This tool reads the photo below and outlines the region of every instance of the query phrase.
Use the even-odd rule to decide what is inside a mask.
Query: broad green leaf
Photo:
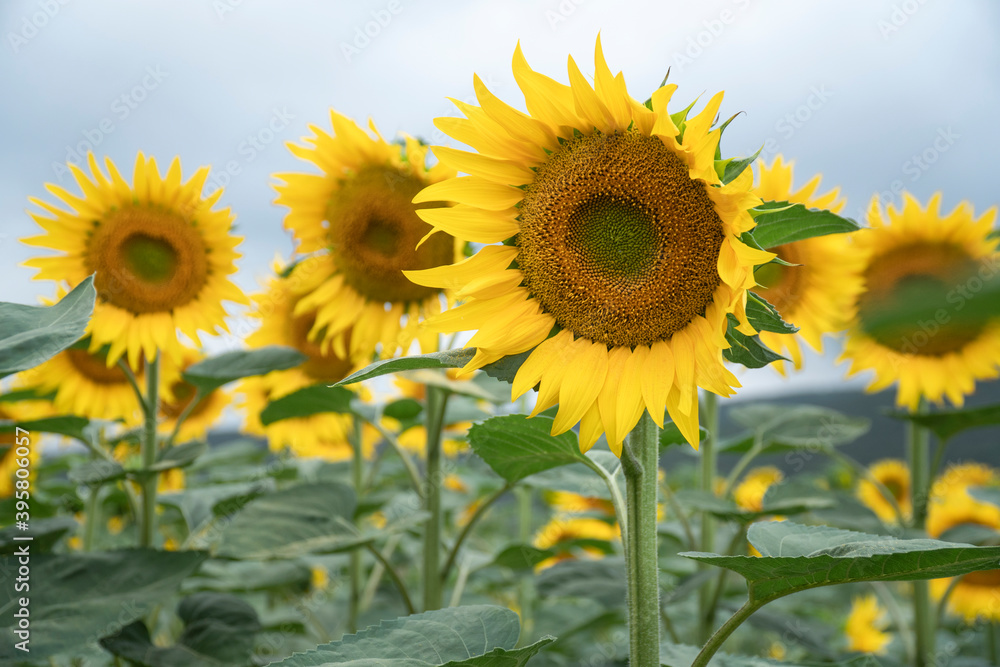
[[[760,246],[767,249],[796,241],[819,236],[856,231],[860,228],[856,222],[850,219],[841,217],[829,211],[808,208],[802,204],[790,204],[786,202],[766,202],[751,211],[757,224],[751,233]]]
[[[93,276],[89,276],[58,302],[51,306],[30,306],[8,303],[0,303],[0,378],[37,366],[69,347],[83,336],[95,304],[96,291],[93,285]]]
[[[90,439],[86,430],[90,423],[87,418],[73,415],[62,415],[58,416],[18,422],[6,420],[0,420],[0,433],[12,433],[18,428],[33,434],[42,433],[47,433],[65,436],[86,442]]]
[[[91,486],[100,485],[113,480],[124,479],[126,475],[126,471],[118,462],[101,459],[91,459],[71,469],[68,474],[68,478],[74,483]]]
[[[216,552],[217,556],[241,559],[291,558],[308,553],[327,553],[351,549],[371,540],[358,533],[352,522],[356,502],[354,492],[345,485],[333,481],[299,485],[253,499],[244,506],[224,528]]]
[[[748,510],[740,508],[731,500],[718,497],[711,493],[690,489],[684,489],[676,493],[677,500],[684,506],[693,511],[704,511],[723,519],[749,523],[766,516],[791,515],[832,507],[834,504],[833,500],[816,494],[797,497],[793,495],[782,498],[768,498],[767,494],[760,510]],[[774,485],[772,489],[782,485]]]
[[[818,449],[826,449],[851,442],[867,432],[871,421],[860,417],[851,417],[831,409],[818,406],[804,405],[785,405],[773,403],[754,403],[749,405],[734,407],[728,413],[732,419],[760,437],[765,445],[781,445],[788,448],[808,447]],[[753,436],[745,436],[725,444],[721,448],[729,452],[744,452],[753,445]],[[765,447],[765,452],[776,451],[774,446]]]
[[[546,636],[531,646],[515,649],[520,630],[517,615],[510,610],[495,606],[477,605],[436,610],[388,621],[307,652],[298,653],[276,664],[285,667],[320,667],[339,665],[380,667],[521,667],[544,646],[555,640]]]
[[[250,663],[255,634],[261,627],[255,610],[243,600],[232,595],[215,593],[195,593],[184,598],[179,604],[177,614],[184,624],[184,630],[175,645],[166,647],[153,645],[145,622],[137,621],[123,628],[118,633],[101,639],[101,645],[112,654],[146,667],[217,667],[221,665],[241,666]]]
[[[767,331],[782,334],[791,334],[797,332],[799,328],[784,321],[774,307],[763,298],[751,291],[747,295],[746,315],[751,325],[759,331]]]
[[[538,548],[525,544],[511,544],[501,550],[490,564],[495,566],[506,567],[516,571],[530,571],[537,564],[555,555],[551,550]]]
[[[260,420],[264,427],[275,422],[291,418],[300,418],[322,413],[351,413],[351,401],[357,396],[351,391],[341,386],[329,386],[325,384],[314,384],[291,393],[269,403],[260,414]]]
[[[942,440],[947,440],[968,429],[991,426],[1000,424],[1000,404],[976,408],[957,410],[943,410],[925,414],[913,414],[905,412],[894,412],[889,415],[898,419],[911,421],[930,430]]]
[[[495,362],[485,365],[481,370],[489,376],[496,379],[511,384],[516,374],[533,350],[513,355],[507,356]]]
[[[421,413],[423,408],[420,402],[411,398],[401,398],[386,405],[383,411],[384,416],[404,422],[417,418]]]
[[[453,380],[440,372],[428,369],[406,372],[403,377],[417,383],[439,387],[453,393],[468,396],[475,399],[485,400],[497,404],[509,402],[509,389],[503,392],[491,392],[469,379],[465,380]]]
[[[723,351],[723,356],[727,361],[740,364],[748,368],[761,368],[775,361],[787,359],[771,350],[760,341],[759,336],[748,336],[735,329],[738,324],[735,316],[727,314],[728,326],[726,334],[726,340],[731,346]]]
[[[751,600],[765,602],[795,592],[826,585],[866,581],[906,581],[956,576],[979,570],[1000,568],[1000,546],[984,547],[926,539],[907,540],[855,532],[823,526],[807,526],[785,521],[753,523],[748,530],[748,539],[764,557],[728,556],[699,552],[686,552],[679,555],[735,571],[747,579]]]
[[[148,470],[159,472],[174,468],[185,467],[191,464],[208,450],[208,446],[206,442],[202,441],[193,441],[176,446],[161,451],[157,457],[157,461]]]
[[[19,540],[14,538],[31,536],[30,550],[33,555],[51,551],[53,547],[68,531],[77,529],[79,524],[74,518],[67,516],[56,516],[49,518],[32,519],[29,523],[29,530],[25,531],[20,530],[13,524],[0,529],[0,554],[10,554],[26,544],[26,540]],[[13,517],[13,513],[9,516]]]
[[[117,551],[64,555],[32,553],[30,571],[30,629],[30,659],[36,660],[66,652],[74,653],[151,612],[154,605],[176,594],[182,580],[193,572],[207,557],[205,552],[189,551],[168,552],[149,549],[125,549]],[[14,647],[20,640],[14,632],[16,619],[9,610],[0,621],[0,661],[22,661],[27,654]],[[16,572],[18,555],[0,557],[0,571]]]
[[[424,369],[457,368],[464,366],[475,354],[475,349],[460,349],[377,361],[339,381],[336,386],[348,385],[384,375],[403,371]]]
[[[498,474],[509,482],[513,483],[539,472],[560,466],[578,462],[590,463],[580,449],[576,434],[571,431],[555,436],[550,435],[553,422],[552,418],[540,417],[528,418],[522,415],[507,415],[491,418],[482,423],[473,425],[469,432],[468,439],[473,450]]]
[[[175,507],[180,511],[190,531],[194,530],[213,515],[213,508],[224,501],[238,499],[242,501],[239,507],[260,495],[275,490],[275,483],[272,478],[266,477],[259,480],[191,487],[175,492],[158,494],[157,501],[162,504]]]
[[[235,561],[210,559],[201,566],[196,574],[185,580],[182,591],[197,591],[204,590],[226,592],[242,592],[264,590],[286,586],[302,587],[310,581],[311,573],[310,569],[305,563],[297,561]]]
[[[275,345],[248,350],[239,350],[225,353],[202,360],[188,367],[182,374],[184,379],[206,393],[231,382],[242,378],[265,374],[273,371],[290,369],[304,362],[308,357],[293,348]]]

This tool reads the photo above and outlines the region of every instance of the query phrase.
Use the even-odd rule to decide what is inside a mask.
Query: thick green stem
[[[717,473],[717,455],[716,446],[718,434],[719,418],[718,401],[716,395],[706,391],[704,395],[704,417],[705,427],[708,433],[700,446],[701,463],[700,490],[707,494],[714,494],[714,483]],[[698,639],[700,644],[708,639],[714,624],[715,610],[713,606],[713,592],[709,580],[699,589]],[[709,512],[702,512],[700,550],[709,553],[714,552],[715,523],[714,518]],[[699,564],[699,570],[711,567],[706,564]]]
[[[911,486],[913,501],[913,528],[923,531],[926,517],[927,499],[929,488],[929,435],[926,429],[912,422],[907,423],[907,433],[908,455],[911,473]],[[932,611],[928,580],[912,582],[913,589],[915,653],[917,667],[924,667],[934,662],[935,619]]]
[[[645,411],[639,421],[624,443],[621,460],[626,481],[626,567],[630,665],[640,667],[659,665],[660,618],[657,540],[657,502],[659,447],[659,429]]]
[[[84,533],[82,541],[82,550],[89,553],[93,548],[93,540],[97,525],[100,521],[100,505],[99,498],[101,487],[100,485],[94,485],[89,488],[90,493],[86,502],[85,509],[85,520]]]
[[[519,643],[523,645],[529,644],[534,632],[533,628],[534,624],[532,611],[534,596],[533,578],[522,574],[519,591],[519,604],[521,615],[521,631]],[[528,544],[531,538],[533,525],[532,498],[532,488],[527,486],[520,486],[515,489],[518,507],[519,523],[519,543]]]
[[[349,602],[348,631],[355,634],[358,629],[358,621],[360,613],[360,603],[362,592],[362,555],[360,549],[353,549],[349,555]],[[352,458],[351,471],[352,485],[359,502],[363,489],[363,457],[361,437],[361,421],[355,416],[350,434],[350,442],[352,449]]]
[[[749,600],[710,637],[690,667],[704,667],[708,665],[710,660],[721,647],[725,640],[746,620],[764,604]]]
[[[156,358],[146,366],[146,375],[147,385],[145,399],[143,403],[144,425],[141,447],[142,466],[147,471],[155,464],[157,455],[157,417],[159,402],[158,395],[159,373],[159,354]],[[158,478],[158,473],[150,472],[143,477],[141,485],[142,491],[143,518],[141,523],[140,546],[147,547],[154,545],[156,524],[156,497]]]
[[[442,603],[442,584],[440,575],[441,517],[441,488],[442,484],[441,459],[441,443],[445,410],[449,394],[446,390],[428,385],[426,389],[427,402],[426,409],[427,420],[426,425],[427,436],[426,453],[426,476],[424,482],[424,507],[429,516],[425,525],[423,575],[424,611],[439,609]]]

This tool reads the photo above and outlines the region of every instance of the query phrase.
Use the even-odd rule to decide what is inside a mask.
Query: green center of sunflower
[[[720,282],[717,266],[724,228],[703,183],[691,179],[687,165],[657,138],[630,131],[607,135],[598,133],[569,140],[540,167],[519,206],[518,265],[530,292],[555,319],[559,326],[580,336],[612,346],[646,345],[669,338],[704,312]]]
[[[927,356],[940,356],[959,351],[979,337],[985,327],[982,322],[959,320],[957,309],[951,307],[950,295],[974,275],[975,263],[965,250],[956,245],[919,242],[898,247],[873,258],[864,276],[866,287],[858,302],[858,314],[862,330],[879,344],[898,352]],[[942,307],[928,320],[907,321],[903,314],[908,303],[939,303]]]
[[[128,270],[143,280],[152,283],[163,283],[169,281],[176,270],[178,256],[173,246],[163,240],[142,234],[135,234],[125,240],[122,246],[122,252]]]
[[[758,285],[753,291],[769,302],[780,312],[787,312],[794,308],[802,296],[804,285],[803,280],[804,276],[801,266],[787,266],[771,262],[758,267],[753,274]],[[778,255],[782,260],[794,264],[801,264],[800,254],[794,242],[775,247],[770,250]]]
[[[452,263],[454,259],[454,238],[439,231],[417,249],[417,244],[432,228],[415,214],[417,208],[442,206],[441,201],[414,205],[411,199],[428,184],[418,177],[389,166],[369,166],[343,181],[327,205],[328,237],[329,247],[347,284],[369,300],[377,302],[406,302],[421,301],[439,293],[438,289],[420,286],[411,282],[402,274],[403,270],[425,269]]]
[[[194,300],[205,286],[210,274],[205,243],[194,221],[189,221],[172,212],[149,206],[132,205],[112,211],[103,220],[95,220],[85,251],[85,263],[88,270],[95,273],[95,285],[101,300],[135,314],[171,311]]]

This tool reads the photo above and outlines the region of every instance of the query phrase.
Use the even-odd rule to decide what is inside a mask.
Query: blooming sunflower
[[[903,515],[903,519],[908,519],[912,513],[911,482],[909,469],[906,463],[897,459],[885,459],[873,463],[869,468],[870,474],[891,492],[895,501]],[[858,499],[878,516],[883,521],[896,523],[899,519],[895,510],[876,485],[867,479],[861,479],[858,484],[857,493]]]
[[[758,286],[752,290],[773,305],[785,320],[800,328],[795,336],[764,331],[760,332],[760,341],[777,352],[788,356],[797,370],[802,367],[802,350],[798,341],[799,337],[817,352],[822,352],[822,334],[839,331],[847,326],[844,314],[849,308],[852,297],[860,288],[860,278],[850,268],[858,263],[857,256],[849,251],[845,234],[835,234],[804,239],[770,249],[782,259],[796,266],[769,263],[757,269],[755,275]],[[758,162],[758,183],[754,191],[762,200],[798,203],[814,209],[827,209],[837,214],[844,206],[846,201],[839,197],[839,187],[821,194],[817,192],[821,178],[818,174],[796,191],[792,190],[792,163],[785,164],[778,155],[770,166]],[[779,360],[772,365],[784,374],[784,362]],[[845,275],[853,276],[851,280],[844,280]]]
[[[752,176],[747,170],[729,184],[721,183],[714,161],[722,129],[711,129],[723,95],[719,93],[692,119],[685,111],[670,115],[666,105],[677,86],[667,84],[653,93],[648,107],[629,96],[622,74],[612,75],[597,39],[594,86],[589,85],[571,57],[568,87],[530,69],[518,45],[513,58],[513,74],[524,94],[529,116],[493,97],[478,77],[473,79],[480,107],[455,102],[466,118],[437,118],[437,127],[478,152],[434,148],[440,161],[470,175],[429,186],[414,202],[451,201],[455,206],[420,209],[417,214],[435,228],[475,243],[490,244],[456,265],[406,273],[416,284],[453,289],[464,304],[432,319],[427,326],[436,331],[477,330],[467,345],[478,349],[464,369],[470,371],[507,356],[532,351],[512,382],[513,400],[537,385],[540,392],[532,415],[560,403],[552,432],[561,434],[580,422],[580,445],[586,451],[604,433],[616,453],[644,410],[662,427],[665,408],[693,447],[698,443],[698,386],[728,396],[739,383],[722,363],[728,313],[737,316],[740,332],[755,334],[745,315],[746,289],[754,285],[753,266],[769,261],[774,255],[745,246],[738,237],[755,225],[748,210],[761,201],[751,192]]]
[[[183,348],[181,365],[165,369],[161,376],[160,402],[159,409],[160,416],[159,427],[161,431],[168,434],[173,432],[179,418],[195,398],[196,387],[184,380],[181,374],[189,366],[201,360],[203,356],[196,350],[189,348]],[[181,442],[205,437],[209,429],[219,418],[231,399],[229,392],[221,389],[215,389],[202,399],[189,413],[179,429],[177,439]]]
[[[79,197],[54,184],[46,184],[47,190],[72,208],[68,211],[32,197],[30,201],[53,216],[30,213],[47,234],[22,240],[26,244],[62,251],[62,256],[32,258],[24,264],[40,270],[36,277],[76,285],[93,272],[98,298],[88,329],[91,353],[108,345],[107,362],[110,367],[125,353],[132,367],[138,367],[141,356],[151,362],[159,350],[176,359],[181,354],[176,330],[197,341],[200,331],[225,330],[223,300],[245,303],[247,298],[226,276],[235,272],[236,247],[241,240],[229,234],[233,217],[228,209],[212,210],[222,190],[202,200],[201,193],[209,171],[203,166],[185,183],[181,182],[180,159],[174,158],[164,178],[160,176],[155,159],[137,154],[132,185],[126,183],[111,160],[106,158],[107,176],[102,173],[93,154],[87,155],[91,176],[75,165],[68,165],[84,195]]]
[[[851,609],[846,623],[845,632],[848,639],[848,650],[865,653],[886,654],[887,646],[892,639],[892,635],[884,631],[888,625],[888,621],[885,610],[881,608],[875,595],[858,596],[853,599]]]
[[[973,572],[962,576],[956,584],[950,579],[935,579],[930,582],[930,592],[934,598],[940,600],[948,589],[955,585],[948,599],[948,609],[970,622],[978,618],[984,618],[994,622],[1000,621],[1000,569]],[[939,497],[928,506],[927,530],[930,537],[938,537],[951,528],[965,524],[977,525],[1000,531],[1000,507],[976,500],[962,488],[955,488],[952,492]]]
[[[781,470],[773,466],[761,466],[748,471],[741,482],[734,488],[733,493],[734,500],[739,508],[749,511],[758,512],[762,510],[764,495],[771,486],[782,481],[784,476]]]
[[[931,488],[930,503],[942,502],[955,494],[966,495],[968,487],[995,485],[998,481],[997,470],[987,465],[973,462],[967,463],[953,464],[943,473],[936,478]]]
[[[340,356],[369,361],[379,344],[383,356],[390,356],[400,348],[405,350],[416,337],[424,350],[437,349],[437,335],[416,331],[422,318],[441,311],[442,290],[414,284],[404,277],[401,270],[426,268],[458,260],[463,246],[454,238],[442,234],[417,248],[418,243],[432,229],[417,216],[412,199],[422,188],[455,174],[442,164],[426,169],[427,148],[411,137],[405,137],[405,146],[387,143],[370,122],[372,137],[352,120],[331,110],[332,136],[316,126],[310,126],[314,136],[303,139],[309,146],[287,144],[294,155],[319,167],[323,174],[278,173],[276,203],[290,208],[283,224],[294,233],[300,253],[324,251],[323,280],[297,304],[296,314],[315,310],[315,328],[310,334],[335,345]]]
[[[324,279],[316,268],[322,257],[310,257],[297,264],[289,272],[280,266],[275,266],[278,277],[270,280],[266,291],[253,296],[254,309],[249,315],[261,322],[260,327],[246,339],[250,346],[284,345],[295,348],[308,358],[304,363],[294,368],[245,379],[238,390],[243,394],[242,406],[247,416],[246,429],[249,433],[266,436],[272,450],[279,451],[287,449],[299,457],[318,457],[333,461],[351,459],[352,453],[349,437],[354,422],[350,416],[336,413],[321,413],[307,417],[286,419],[264,426],[260,420],[260,413],[270,402],[309,386],[321,383],[331,384],[342,379],[357,367],[354,363],[310,338],[316,318],[316,312],[295,313],[300,293],[306,292]],[[374,446],[374,435],[366,429],[362,435],[366,456],[370,455]]]
[[[970,293],[982,288],[983,280],[995,272],[997,240],[990,237],[997,208],[991,209],[976,219],[970,205],[964,202],[945,216],[940,213],[941,194],[935,194],[924,208],[906,192],[901,210],[889,205],[884,215],[876,197],[872,199],[868,216],[873,228],[852,235],[855,249],[864,259],[859,273],[866,288],[856,295],[851,310],[857,315],[845,342],[843,357],[851,360],[848,376],[864,370],[874,370],[875,378],[867,391],[879,391],[898,381],[897,404],[915,411],[922,397],[939,404],[946,398],[959,408],[972,391],[976,380],[997,378],[1000,365],[1000,317],[974,324],[958,322],[956,315]],[[926,298],[926,290],[948,290],[947,300],[955,309],[938,309],[935,319],[897,328],[871,330],[871,317],[913,300]]]
[[[56,413],[73,414],[93,419],[120,420],[129,426],[138,425],[142,419],[141,410],[137,396],[124,371],[117,365],[109,365],[107,347],[94,348],[92,340],[84,338],[81,342],[59,353],[42,364],[19,375],[16,382],[20,385],[34,387],[41,393],[54,393],[52,403]],[[130,366],[139,386],[145,386],[144,360],[140,357],[136,366]]]

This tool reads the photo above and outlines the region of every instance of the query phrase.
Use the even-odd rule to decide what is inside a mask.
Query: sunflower
[[[116,365],[109,365],[107,347],[93,348],[93,341],[85,338],[80,343],[61,352],[42,364],[19,375],[17,379],[18,386],[35,387],[41,393],[55,393],[52,402],[55,411],[62,414],[73,414],[93,419],[108,420],[120,420],[128,426],[138,425],[142,420],[141,408],[136,393],[123,369]],[[130,366],[139,387],[145,387],[144,359],[140,357],[136,366]]]
[[[458,260],[462,246],[453,237],[442,235],[416,247],[431,228],[417,216],[412,199],[422,188],[455,174],[442,164],[426,169],[427,147],[407,136],[403,145],[387,143],[370,122],[371,136],[347,117],[330,110],[334,137],[318,127],[310,126],[314,135],[302,140],[311,146],[287,144],[294,155],[319,167],[323,174],[278,173],[276,203],[290,208],[283,224],[295,235],[300,253],[324,252],[323,281],[298,303],[296,313],[315,311],[314,339],[322,334],[322,343],[332,343],[340,356],[369,361],[379,345],[383,356],[392,356],[400,347],[405,351],[416,337],[425,351],[437,349],[437,335],[416,331],[422,318],[441,311],[442,290],[413,284],[404,277],[401,270],[426,268]]]
[[[60,250],[64,255],[29,259],[24,265],[40,269],[36,277],[76,285],[93,272],[98,298],[88,329],[91,353],[106,345],[108,367],[126,353],[131,367],[140,365],[140,356],[151,362],[159,350],[176,359],[181,355],[176,330],[198,342],[199,331],[225,330],[223,300],[246,304],[245,295],[226,277],[235,272],[236,247],[241,240],[229,234],[233,217],[228,209],[211,210],[222,194],[221,190],[205,199],[200,196],[209,171],[205,166],[182,184],[180,160],[175,158],[162,179],[155,160],[138,153],[130,186],[109,158],[105,160],[108,175],[103,175],[93,154],[87,155],[91,176],[75,165],[68,165],[84,195],[80,198],[51,183],[45,187],[72,209],[68,211],[32,197],[30,201],[53,216],[30,213],[47,234],[22,240],[25,244]]]
[[[888,625],[888,621],[885,610],[881,608],[875,595],[858,596],[853,599],[851,609],[846,623],[845,632],[848,639],[848,650],[866,653],[883,654],[887,653],[887,646],[892,639],[892,635],[884,631]]]
[[[733,493],[734,500],[739,508],[747,511],[758,512],[762,510],[764,495],[771,486],[782,481],[784,476],[781,470],[773,466],[761,466],[748,471],[741,482],[734,488]]]
[[[406,273],[419,285],[454,289],[464,304],[432,319],[427,326],[435,331],[478,330],[467,345],[478,349],[464,370],[471,371],[503,357],[532,351],[513,381],[512,400],[538,385],[539,393],[532,415],[560,403],[552,432],[557,435],[580,423],[580,445],[587,451],[603,433],[616,453],[645,409],[662,427],[665,408],[692,445],[698,446],[698,386],[728,396],[739,383],[722,363],[728,314],[736,315],[740,332],[755,334],[745,315],[746,289],[754,285],[753,266],[769,261],[774,255],[745,246],[738,237],[755,226],[749,210],[761,201],[752,193],[752,174],[747,170],[729,184],[721,183],[714,160],[722,129],[710,129],[723,98],[720,92],[692,119],[684,111],[670,116],[665,107],[677,86],[667,85],[654,92],[648,107],[627,94],[623,75],[610,72],[597,39],[593,88],[570,57],[568,87],[530,69],[518,45],[513,58],[513,73],[524,95],[529,116],[493,97],[477,76],[474,81],[480,107],[455,102],[467,118],[438,118],[438,128],[478,152],[434,148],[440,161],[470,175],[429,186],[414,202],[451,201],[455,206],[422,209],[417,213],[435,228],[475,243],[490,244],[456,265]]]
[[[181,365],[165,369],[161,376],[160,402],[159,409],[160,416],[159,427],[161,431],[168,434],[173,432],[179,418],[195,397],[196,387],[184,380],[181,374],[189,366],[201,360],[203,356],[196,350],[183,348]],[[178,431],[178,441],[183,442],[195,439],[203,439],[212,425],[216,422],[231,400],[229,392],[217,388],[203,398],[190,412]]]
[[[879,391],[898,381],[897,405],[916,410],[922,397],[941,405],[944,397],[960,408],[965,396],[973,392],[975,381],[996,378],[1000,364],[1000,317],[977,323],[959,322],[956,316],[970,294],[982,288],[984,280],[995,272],[997,241],[990,236],[996,215],[995,207],[975,219],[972,207],[965,201],[945,216],[940,213],[941,194],[935,194],[924,208],[906,192],[901,210],[891,206],[883,214],[877,197],[872,200],[868,216],[873,228],[852,235],[855,249],[864,260],[859,274],[866,286],[855,298],[850,310],[857,315],[847,335],[843,357],[851,360],[848,376],[864,370],[874,370],[875,378],[867,391]],[[928,290],[936,291],[948,289],[947,302],[955,308],[938,308],[933,319],[906,326],[873,329],[870,324],[874,315],[925,297]]]
[[[822,352],[822,335],[842,330],[847,324],[843,314],[849,309],[851,299],[860,287],[860,278],[844,280],[844,275],[857,276],[851,268],[859,262],[850,251],[844,234],[835,234],[805,239],[771,248],[781,259],[797,266],[769,263],[757,269],[755,275],[758,285],[753,291],[773,305],[785,320],[800,328],[796,336],[763,331],[759,340],[775,351],[789,357],[796,369],[802,367],[802,350],[798,341],[799,337],[817,352]],[[821,194],[817,192],[821,178],[818,174],[798,190],[792,191],[792,163],[785,164],[779,155],[770,166],[758,162],[758,184],[754,191],[762,200],[798,203],[814,209],[827,209],[837,214],[844,206],[846,201],[839,197],[839,187]],[[772,366],[784,374],[784,361],[777,361]]]
[[[984,618],[994,622],[1000,621],[1000,569],[973,572],[963,576],[955,583],[953,579],[935,579],[930,582],[931,595],[939,601],[948,589],[954,586],[948,599],[948,609],[970,622],[978,618]],[[1000,508],[989,503],[979,501],[970,496],[964,488],[952,487],[952,491],[931,502],[928,508],[927,530],[930,537],[938,537],[951,528],[965,524],[980,526],[1000,531]]]
[[[310,257],[288,269],[279,265],[274,266],[279,277],[270,280],[265,292],[253,296],[254,309],[249,316],[261,321],[260,327],[246,339],[251,347],[282,345],[296,348],[308,358],[298,367],[246,379],[240,385],[239,392],[243,394],[242,407],[247,417],[246,429],[249,433],[266,436],[272,451],[282,451],[286,448],[299,457],[317,457],[332,461],[347,460],[353,455],[349,439],[354,420],[348,415],[335,413],[320,413],[307,417],[286,419],[264,426],[260,420],[260,414],[268,403],[306,387],[321,383],[330,384],[342,379],[357,367],[354,363],[310,338],[316,318],[316,312],[296,313],[299,295],[320,283],[323,278],[317,267],[324,260],[320,257]],[[366,458],[372,454],[376,437],[373,431],[365,429],[362,434]]]
[[[904,520],[908,520],[912,513],[911,481],[909,468],[905,462],[897,459],[884,459],[869,465],[869,471],[873,477],[889,490],[903,515]],[[878,516],[883,522],[898,522],[899,518],[896,511],[877,486],[866,478],[858,481],[857,495],[858,499]]]
[[[936,478],[931,488],[930,503],[946,501],[953,494],[966,495],[968,487],[995,485],[998,481],[997,471],[993,468],[984,464],[972,462],[968,463],[953,464],[943,473]]]
[[[18,459],[28,458],[29,481],[33,481],[36,466],[40,459],[40,444],[35,437],[29,436],[27,457],[23,456],[23,450],[19,450],[16,431],[0,433],[0,500],[13,495],[17,478],[15,474],[18,468]],[[51,405],[45,400],[27,400],[23,401],[0,401],[0,420],[22,421],[39,418],[51,414]],[[20,447],[24,446],[23,438]]]
[[[548,504],[559,512],[565,514],[583,514],[594,513],[613,518],[615,517],[615,509],[613,504],[610,500],[563,491],[545,491],[544,498]]]
[[[577,518],[555,517],[537,532],[533,541],[534,547],[555,551],[555,555],[542,561],[535,566],[535,572],[540,571],[565,560],[574,559],[580,554],[595,558],[602,558],[606,552],[595,545],[575,545],[580,540],[589,541],[610,542],[620,538],[620,530],[617,524],[594,518]]]

